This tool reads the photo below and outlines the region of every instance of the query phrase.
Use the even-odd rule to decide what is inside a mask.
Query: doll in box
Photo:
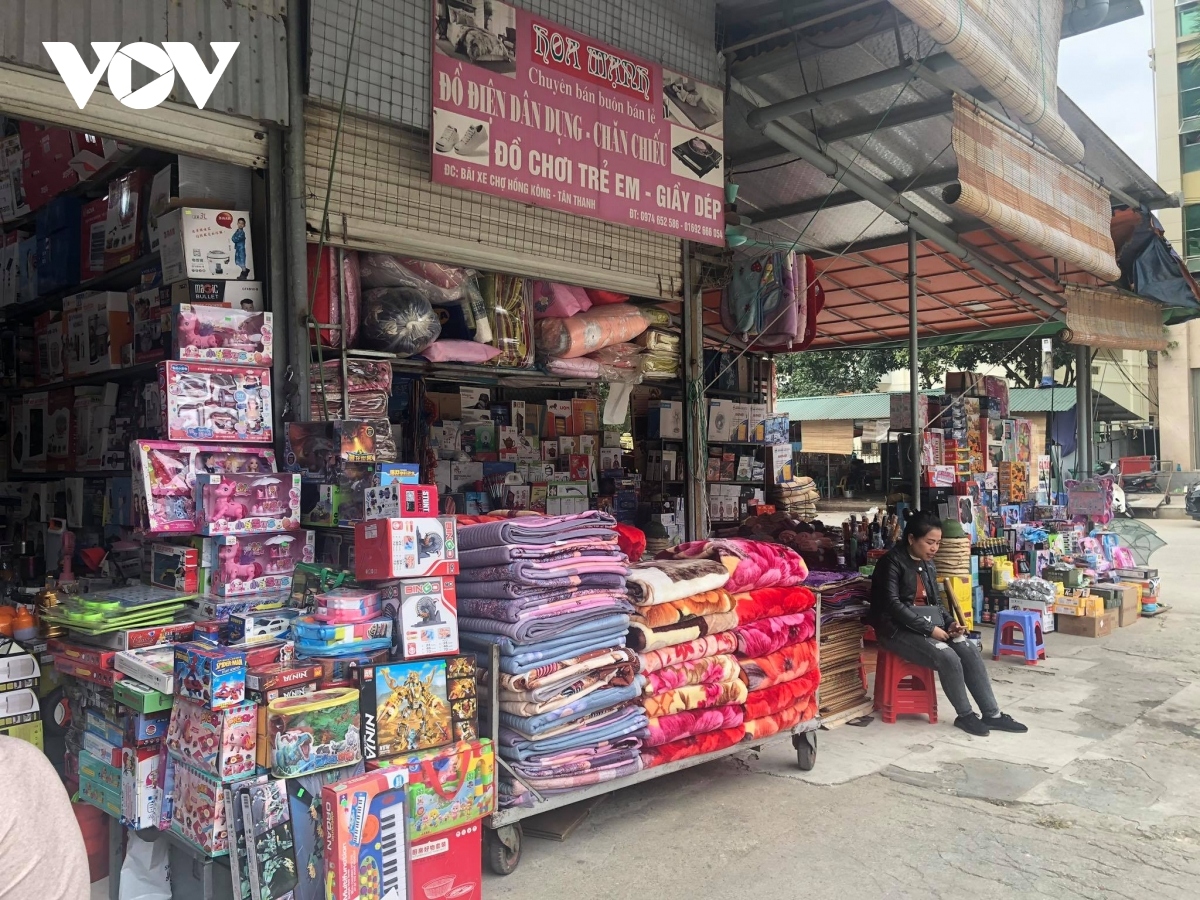
[[[214,592],[221,596],[230,596],[266,591],[289,590],[292,582],[291,577],[297,563],[314,561],[314,532],[300,531],[274,534],[250,535],[225,535],[218,538],[217,564],[212,579]]]

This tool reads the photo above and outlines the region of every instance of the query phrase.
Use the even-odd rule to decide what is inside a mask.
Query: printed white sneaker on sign
[[[444,153],[449,152],[458,143],[459,137],[457,129],[453,126],[447,125],[438,139],[435,145],[436,151]]]
[[[477,150],[487,138],[486,130],[484,125],[479,124],[471,126],[463,137],[454,147],[455,152],[460,155],[465,155],[470,154]]]

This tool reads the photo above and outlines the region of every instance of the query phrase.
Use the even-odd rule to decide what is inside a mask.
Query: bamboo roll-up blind
[[[801,444],[803,453],[825,453],[841,455],[848,455],[854,452],[854,422],[850,420],[834,420],[832,421],[804,421],[801,426]]]
[[[1166,350],[1167,336],[1163,323],[1162,306],[1158,303],[1115,291],[1068,285],[1065,292],[1066,306],[1066,327],[1063,337],[1068,343],[1098,348],[1134,350]]]
[[[955,97],[952,142],[958,161],[958,181],[946,195],[955,206],[1010,234],[1107,281],[1115,281],[1120,274],[1110,230],[1111,210],[1109,194],[1080,172],[1073,169],[985,111]]]

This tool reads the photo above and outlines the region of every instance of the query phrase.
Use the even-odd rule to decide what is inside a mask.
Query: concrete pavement
[[[786,741],[614,793],[564,844],[527,838],[521,866],[508,878],[487,877],[484,894],[491,900],[754,898],[758,900],[961,897],[996,898],[1026,893],[1058,898],[1194,898],[1200,896],[1200,652],[1200,523],[1162,520],[1151,523],[1169,543],[1151,559],[1163,574],[1163,597],[1173,611],[1096,640],[1052,634],[1047,637],[1048,659],[1034,668],[1011,658],[988,664],[1003,709],[1031,726],[1030,734],[973,738],[953,727],[950,703],[941,697],[942,721],[934,727],[917,718],[821,733],[816,767],[806,774],[795,769],[795,753]]]

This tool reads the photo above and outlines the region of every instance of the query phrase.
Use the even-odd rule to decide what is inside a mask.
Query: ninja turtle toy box
[[[398,580],[379,585],[384,613],[393,620],[393,644],[394,656],[405,659],[414,659],[455,654],[459,649],[455,579],[448,577]]]
[[[457,575],[459,571],[457,532],[454,517],[432,518],[396,518],[368,520],[355,525],[355,567],[357,579],[361,581],[425,578]]]

